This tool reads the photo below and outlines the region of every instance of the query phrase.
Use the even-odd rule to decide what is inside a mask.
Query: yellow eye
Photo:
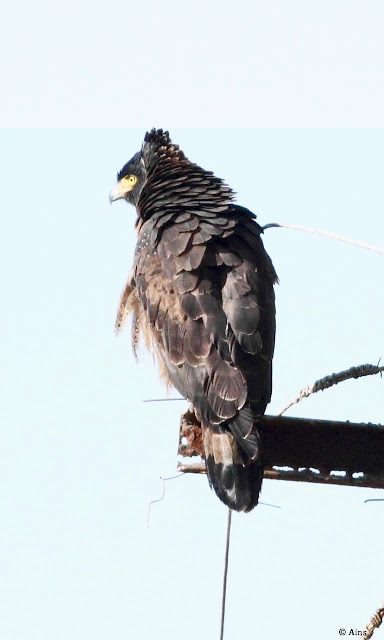
[[[127,179],[128,179],[128,182],[132,185],[136,184],[137,180],[137,177],[134,175],[129,175]]]

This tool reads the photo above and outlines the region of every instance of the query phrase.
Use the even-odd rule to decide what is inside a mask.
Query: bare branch
[[[363,364],[343,371],[326,376],[318,380],[314,383],[300,390],[298,394],[288,402],[286,406],[279,411],[276,415],[280,416],[292,406],[310,395],[331,387],[343,381],[354,378],[355,379],[365,376],[378,374],[383,372],[384,368],[377,365],[367,364]]]
[[[177,471],[181,472],[182,473],[186,473],[205,474],[206,472],[206,467],[205,462],[202,460],[199,462],[188,464],[178,463],[177,466]]]
[[[328,237],[364,248],[378,253],[384,255],[384,249],[359,241],[351,239],[341,235],[313,228],[300,225],[295,225],[287,223],[270,223],[263,226],[263,230],[270,228],[288,228],[307,232]]]
[[[374,630],[378,628],[382,623],[384,615],[384,602],[381,607],[377,610],[370,620],[366,626],[362,631],[362,636],[368,639],[372,637]]]

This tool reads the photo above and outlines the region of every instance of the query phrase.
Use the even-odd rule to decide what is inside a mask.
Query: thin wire
[[[288,228],[312,233],[325,236],[351,244],[376,252],[384,255],[384,249],[379,247],[374,246],[363,242],[351,239],[334,233],[300,225],[295,225],[287,223],[271,223],[263,226],[263,230],[270,228]]]
[[[281,509],[281,506],[272,504],[259,501],[258,504],[260,505],[267,506],[279,509]]]
[[[178,401],[185,401],[185,399],[183,398],[162,398],[158,399],[145,399],[142,401],[146,403],[149,402],[159,402]]]
[[[225,609],[226,601],[227,576],[228,572],[229,547],[230,543],[230,536],[232,513],[232,511],[229,507],[228,512],[227,528],[226,539],[225,558],[224,565],[223,586],[222,597],[221,622],[219,640],[223,640],[224,632]]]
[[[159,502],[163,500],[165,496],[165,483],[166,481],[175,479],[183,476],[184,474],[181,473],[174,476],[165,478],[163,476],[159,476],[162,482],[162,493],[161,498],[150,501],[149,506],[148,504],[147,521],[147,526],[149,529],[149,524],[151,508],[152,504]]]

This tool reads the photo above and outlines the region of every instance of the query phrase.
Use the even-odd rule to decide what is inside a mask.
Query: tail
[[[223,503],[233,510],[249,512],[257,505],[263,477],[263,469],[258,460],[252,459],[247,455],[234,436],[224,425],[215,425],[214,429],[209,426],[203,427],[203,440],[206,466],[209,483]],[[251,435],[258,441],[258,433],[254,429]]]

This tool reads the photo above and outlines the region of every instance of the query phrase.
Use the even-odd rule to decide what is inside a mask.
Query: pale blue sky
[[[381,0],[268,1],[210,2],[110,2],[106,5],[38,0],[33,4],[22,1],[4,10],[1,23],[0,192],[3,230],[0,257],[3,298],[0,388],[2,410],[0,484],[1,497],[0,638],[7,640],[102,640],[134,638],[165,640],[218,637],[226,513],[203,477],[187,476],[168,483],[165,501],[153,505],[150,529],[146,527],[148,502],[162,495],[160,477],[175,474],[180,403],[144,404],[145,397],[165,397],[150,356],[143,354],[139,367],[133,361],[128,330],[117,339],[112,328],[119,295],[131,265],[135,242],[133,209],[121,202],[110,208],[107,197],[118,170],[140,147],[146,128],[166,127],[191,159],[226,179],[238,193],[238,202],[257,212],[259,222],[285,221],[319,227],[383,246],[384,129],[384,116],[384,10]],[[337,638],[339,628],[360,628],[383,599],[382,504],[363,504],[366,498],[383,496],[380,491],[265,481],[262,500],[282,506],[281,510],[260,506],[252,514],[233,517],[225,640],[271,636],[279,640]],[[265,233],[265,242],[281,279],[277,291],[278,329],[271,414],[298,391],[319,376],[383,357],[383,257],[327,239],[276,228]],[[383,380],[372,378],[348,382],[292,408],[291,415],[383,422]]]
[[[57,127],[122,127],[174,126],[365,127],[382,126],[384,109],[383,60],[384,35],[383,4],[381,0],[324,0],[317,2],[302,0],[239,0],[234,3],[227,0],[196,0],[192,4],[175,0],[130,2],[114,0],[105,3],[71,0],[36,0],[32,3],[21,0],[6,7],[0,27],[0,45],[2,73],[1,125]]]
[[[143,638],[174,638],[217,637],[225,534],[226,510],[208,488],[206,477],[189,476],[167,483],[166,500],[153,506],[149,530],[146,526],[148,502],[162,495],[160,477],[175,474],[179,416],[183,403],[143,404],[145,398],[166,396],[149,355],[143,355],[140,366],[133,361],[128,330],[117,339],[113,330],[117,302],[132,261],[135,241],[133,208],[121,202],[110,208],[107,197],[118,169],[140,146],[145,129],[131,130],[39,130],[3,131],[1,143],[1,192],[4,228],[1,267],[4,300],[1,393],[2,397],[1,466],[1,578],[2,586],[0,635],[8,640]],[[234,515],[228,592],[227,639],[267,634],[272,626],[275,638],[337,638],[339,627],[359,628],[382,599],[382,535],[384,516],[381,504],[362,504],[365,498],[382,496],[380,491],[266,481],[261,499],[282,506],[281,510],[261,506],[249,515]],[[172,130],[172,136],[192,159],[226,179],[238,193],[238,202],[257,212],[261,224],[278,220],[321,227],[375,244],[383,244],[384,131],[261,130]],[[273,399],[268,413],[276,411],[299,389],[320,376],[383,356],[382,256],[331,240],[289,230],[276,229],[265,232],[265,244],[281,277],[277,292],[278,327]],[[377,422],[383,419],[383,382],[378,377],[349,382],[310,399],[290,411],[293,415]]]

